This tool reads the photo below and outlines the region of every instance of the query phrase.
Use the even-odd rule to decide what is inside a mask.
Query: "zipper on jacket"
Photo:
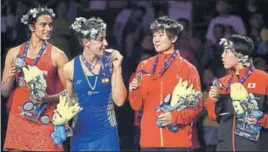
[[[161,88],[160,91],[160,104],[162,104],[163,96],[163,80],[162,78],[160,85],[161,85],[160,88]],[[163,130],[164,129],[160,128],[160,141],[161,147],[164,147],[163,134]]]

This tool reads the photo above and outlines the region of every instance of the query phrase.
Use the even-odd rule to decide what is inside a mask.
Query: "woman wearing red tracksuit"
[[[141,77],[137,76],[130,84],[129,100],[131,105],[134,110],[138,110],[143,106],[143,114],[141,122],[141,138],[140,142],[141,150],[164,151],[166,150],[187,151],[192,149],[192,129],[193,121],[200,112],[202,108],[202,102],[198,102],[198,105],[194,108],[178,111],[166,112],[163,114],[158,115],[155,110],[163,101],[166,95],[173,92],[173,90],[181,77],[183,81],[187,80],[188,84],[193,84],[193,88],[198,91],[200,91],[200,82],[198,73],[195,67],[181,57],[179,52],[175,49],[175,45],[182,30],[182,26],[174,20],[167,17],[160,17],[153,22],[151,27],[153,31],[153,41],[155,49],[158,53],[157,55],[142,62],[138,66],[136,74],[143,73]],[[165,125],[172,124],[178,124],[180,129],[176,132],[172,132],[166,127],[162,128],[158,127],[156,121],[161,120]]]

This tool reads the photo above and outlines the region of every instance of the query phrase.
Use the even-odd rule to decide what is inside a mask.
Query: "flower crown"
[[[33,17],[31,18],[36,18],[38,14],[43,12],[47,12],[50,16],[55,17],[55,14],[52,9],[50,9],[46,7],[37,7],[39,8],[34,8],[29,10],[27,14],[23,15],[21,19],[21,22],[27,25],[28,24],[28,20],[31,15]]]
[[[233,43],[234,42],[230,41],[225,38],[221,38],[220,42],[218,43],[221,45],[223,45],[224,49],[233,49],[234,48]]]
[[[155,29],[160,28],[166,29],[175,28],[173,29],[180,28],[178,29],[183,30],[183,26],[179,25],[181,24],[170,23],[172,24],[160,23],[157,21],[156,21],[152,23],[150,27],[151,29]]]
[[[84,37],[89,37],[96,40],[96,38],[97,40],[100,34],[103,30],[106,30],[106,24],[104,23],[100,23],[99,27],[94,28],[90,29],[92,30],[82,29],[82,23],[86,23],[84,22],[92,20],[93,21],[98,21],[99,19],[100,18],[95,18],[93,17],[87,20],[87,19],[83,17],[80,17],[76,18],[74,23],[72,24],[70,28],[74,30],[75,32],[80,34]]]

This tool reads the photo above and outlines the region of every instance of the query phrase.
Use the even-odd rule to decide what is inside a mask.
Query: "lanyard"
[[[175,51],[170,58],[166,61],[165,60],[164,66],[158,74],[161,76],[169,67],[175,59],[178,53],[178,51]],[[149,71],[151,72],[147,72],[143,70],[138,71],[137,73],[140,74],[138,73],[145,74],[154,74],[156,69],[157,64],[159,59],[159,54],[155,59],[151,70]]]
[[[250,66],[249,69],[245,75],[245,77],[244,75],[241,79],[237,80],[239,81],[239,83],[243,84],[248,78],[250,75],[254,70],[254,66]],[[227,90],[231,87],[232,80],[233,76],[232,75],[228,81],[227,85],[225,86],[221,83],[221,88]],[[219,82],[220,84],[220,81],[218,81]]]
[[[100,72],[99,73],[105,77],[109,77],[109,72],[111,71],[107,70],[105,72],[105,67],[109,67],[110,63],[111,63],[110,60],[111,59],[104,60],[104,57],[101,57],[99,63],[100,61],[100,67],[101,65],[100,70]],[[81,55],[81,59],[82,61],[85,65],[89,71],[90,72],[95,76],[98,75],[94,73],[91,67],[93,66],[91,65],[90,65],[83,55]]]
[[[47,42],[44,41],[40,50],[35,58],[33,65],[32,63],[33,66],[37,64],[41,57],[44,51],[46,50],[47,46]],[[26,55],[27,57],[27,52],[29,48],[29,42],[28,40],[25,44],[23,54],[20,56],[19,56],[25,63]]]

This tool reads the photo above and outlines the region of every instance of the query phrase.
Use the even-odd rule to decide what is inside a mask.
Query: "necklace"
[[[83,62],[88,69],[95,77],[94,85],[92,86],[89,80],[88,79],[88,78],[84,71],[83,72],[88,84],[88,86],[89,86],[91,90],[88,91],[88,95],[90,96],[98,93],[100,92],[94,91],[96,87],[98,79],[98,76],[94,74],[91,68],[89,69],[90,66],[88,64],[90,63],[82,61],[83,60],[83,56],[81,54],[80,62],[82,63]]]
[[[81,55],[81,59],[82,61],[89,71],[90,72],[95,76],[98,75],[93,72],[93,71],[98,63],[100,62],[98,61],[94,66],[88,63],[88,62],[83,55]]]
[[[94,86],[92,86],[86,75],[85,75],[87,82],[91,90],[88,91],[88,95],[91,96],[92,95],[100,93],[96,91],[93,90],[95,90],[98,79],[98,76],[95,76]]]

